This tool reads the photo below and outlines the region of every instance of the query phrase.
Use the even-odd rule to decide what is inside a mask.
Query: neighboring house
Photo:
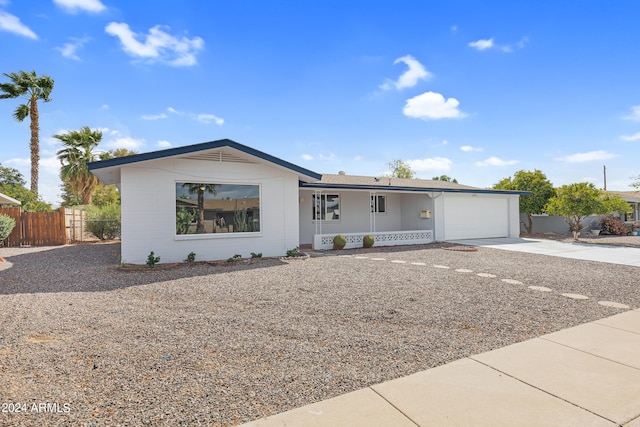
[[[514,237],[519,235],[518,213],[520,192],[481,189],[440,181],[349,176],[345,174],[321,175],[241,144],[227,139],[90,163],[89,168],[104,184],[116,184],[120,190],[122,205],[122,262],[144,263],[152,250],[161,258],[161,262],[180,262],[192,251],[199,260],[225,259],[237,254],[247,257],[253,252],[269,256],[278,256],[300,245],[312,244],[315,249],[330,248],[333,237],[338,233],[347,235],[348,247],[361,246],[362,236],[373,233],[377,245],[407,244],[470,238],[497,237]]]
[[[2,193],[0,193],[0,207],[12,207],[21,206],[21,202],[9,196]]]
[[[633,212],[623,214],[620,216],[623,221],[628,222],[632,222],[637,221],[640,216],[640,191],[636,190],[631,191],[607,191],[607,193],[620,196],[624,200],[628,202]]]

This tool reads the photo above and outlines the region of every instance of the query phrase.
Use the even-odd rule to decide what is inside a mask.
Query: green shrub
[[[155,257],[155,255],[153,251],[151,251],[147,259],[146,265],[152,268],[154,267],[156,263],[160,262],[160,257]]]
[[[191,263],[195,262],[195,260],[196,254],[194,252],[190,252],[187,256],[186,260],[184,261]]]
[[[363,237],[363,247],[366,248],[371,248],[374,244],[374,239],[373,235],[367,235]]]
[[[5,239],[7,239],[13,230],[16,224],[13,218],[5,214],[0,214],[0,246],[2,246]]]
[[[600,224],[601,234],[614,235],[627,235],[630,231],[627,226],[620,218],[612,216],[607,216],[600,219]]]
[[[87,214],[86,225],[88,231],[99,239],[102,240],[110,240],[121,237],[121,222],[120,205],[108,205],[101,207],[91,206],[86,209]]]
[[[342,235],[336,235],[333,240],[333,249],[336,250],[340,250],[344,248],[347,242],[346,243],[346,238]]]
[[[251,252],[251,258],[262,258],[262,253],[257,253]]]
[[[238,262],[242,260],[242,255],[238,254],[236,254],[229,258],[228,257],[227,262]]]
[[[293,248],[286,251],[286,256],[287,258],[291,258],[298,257],[299,255],[299,248],[297,247]]]

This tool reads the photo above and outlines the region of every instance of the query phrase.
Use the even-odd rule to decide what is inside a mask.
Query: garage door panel
[[[507,198],[487,197],[476,195],[459,196],[455,195],[446,195],[444,201],[445,240],[508,237],[508,202]]]

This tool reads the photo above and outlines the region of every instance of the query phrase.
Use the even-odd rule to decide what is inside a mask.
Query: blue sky
[[[142,152],[229,138],[320,173],[337,173],[340,169],[354,175],[381,175],[393,159],[407,160],[421,179],[446,174],[469,186],[488,187],[519,170],[541,169],[556,186],[587,180],[603,187],[603,166],[607,165],[607,189],[628,191],[632,176],[640,174],[640,156],[635,155],[640,139],[640,4],[636,1],[388,1],[228,1],[160,0],[154,3],[116,0],[0,0],[1,73],[35,70],[56,80],[51,102],[40,105],[41,144],[40,191],[46,201],[56,202],[59,192],[57,145],[51,135],[85,126],[104,130],[102,150],[124,147]],[[19,169],[29,181],[29,125],[11,119],[18,100],[1,100],[0,105],[0,164]]]

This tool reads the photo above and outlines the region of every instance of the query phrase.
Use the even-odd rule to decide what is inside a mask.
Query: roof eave
[[[308,183],[300,182],[300,187],[314,189],[332,189],[380,191],[415,192],[439,192],[462,193],[489,194],[524,195],[529,195],[532,193],[528,191],[499,190],[485,189],[450,188],[424,187],[393,186],[383,185],[378,186],[374,185],[333,184],[323,183]]]

